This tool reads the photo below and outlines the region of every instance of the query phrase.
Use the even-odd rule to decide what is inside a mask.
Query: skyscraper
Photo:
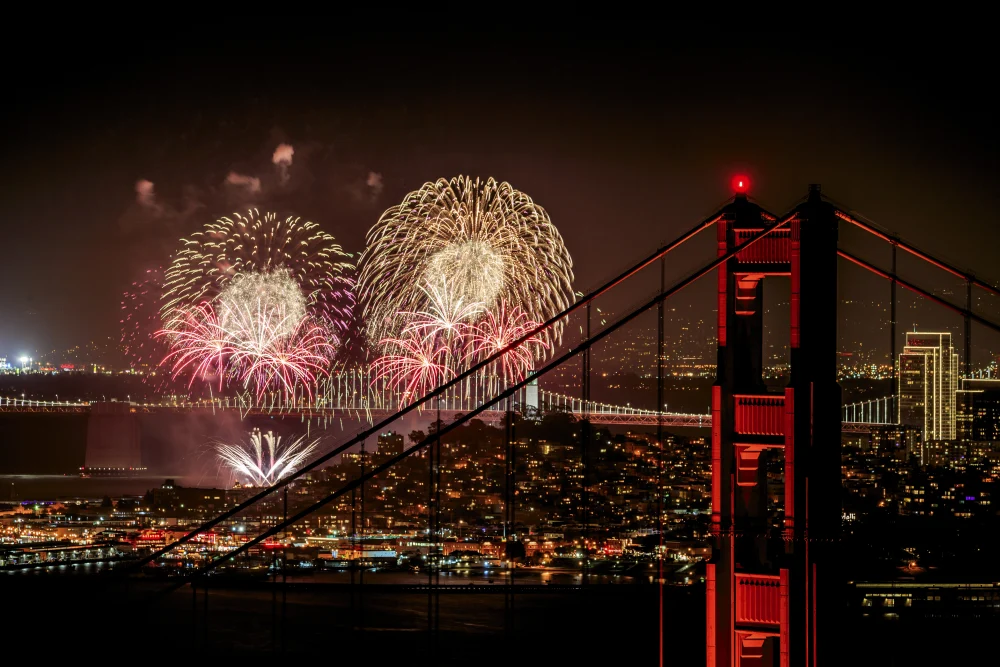
[[[956,403],[957,412],[956,436],[966,448],[966,455],[969,461],[979,462],[985,460],[992,462],[1000,462],[1000,379],[967,379],[961,381]]]
[[[921,427],[924,441],[943,440],[953,440],[956,436],[956,395],[959,373],[958,356],[953,347],[950,333],[929,333],[907,332],[905,347],[899,358],[899,424]]]

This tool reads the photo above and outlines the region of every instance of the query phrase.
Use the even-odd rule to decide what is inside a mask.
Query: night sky
[[[48,34],[43,53],[11,41],[4,44],[6,102],[0,168],[0,356],[42,352],[119,334],[120,295],[143,269],[164,261],[179,237],[222,214],[255,205],[315,220],[353,253],[362,251],[365,233],[382,211],[428,180],[462,174],[507,180],[546,208],[563,235],[576,264],[577,288],[583,291],[710,213],[730,195],[729,178],[738,171],[750,175],[753,196],[772,211],[786,211],[814,182],[838,202],[989,279],[997,278],[998,131],[989,86],[996,61],[985,40],[971,34],[962,47],[941,39],[886,42],[852,30],[822,35],[756,32],[751,35],[720,34],[714,25],[666,24],[655,33],[579,32],[572,39],[513,16],[496,22],[498,29],[424,31],[431,19],[365,34],[372,21],[344,15],[321,32],[285,27],[123,30],[113,34]],[[296,149],[287,184],[282,184],[271,154],[284,141]],[[260,192],[225,183],[230,172],[261,179]],[[154,183],[153,202],[139,203],[135,184],[142,178]]]

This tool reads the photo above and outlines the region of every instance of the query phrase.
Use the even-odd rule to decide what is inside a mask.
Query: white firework
[[[434,282],[428,282],[426,286],[420,288],[427,298],[426,306],[428,310],[406,313],[410,322],[403,328],[403,334],[416,333],[423,339],[443,337],[448,341],[464,337],[475,320],[484,312],[483,304],[479,302],[468,302],[449,287],[444,278]]]
[[[250,435],[249,443],[240,443],[236,445],[225,443],[217,443],[215,448],[220,461],[232,471],[234,475],[255,486],[272,486],[278,481],[298,469],[317,449],[319,438],[307,443],[304,435],[288,444],[282,445],[280,436],[276,436],[269,431],[263,435],[259,429],[254,429]]]
[[[490,310],[502,301],[510,308],[519,308],[530,321],[544,322],[570,305],[574,300],[572,260],[562,238],[543,208],[508,183],[462,177],[425,184],[421,189],[410,193],[400,204],[387,210],[368,234],[367,247],[359,262],[358,291],[370,343],[399,338],[416,313],[429,311],[430,296],[424,285],[446,285],[451,293],[449,298]],[[541,334],[545,341],[559,340],[564,324],[560,322]]]
[[[251,209],[243,213],[236,213],[205,224],[201,229],[181,240],[162,281],[161,320],[165,325],[174,319],[173,310],[188,311],[205,303],[216,303],[221,293],[242,276],[288,276],[297,283],[310,318],[333,330],[342,341],[349,332],[354,318],[354,269],[350,259],[333,237],[321,230],[318,225],[292,216],[283,219],[272,213]],[[277,158],[276,164],[283,163],[290,154],[285,151]],[[298,322],[303,318],[289,317],[289,321]]]
[[[253,312],[267,320],[256,323],[259,328],[268,330],[272,335],[287,336],[293,332],[297,324],[306,318],[307,312],[306,298],[299,284],[289,271],[284,268],[270,272],[255,271],[236,275],[222,290],[217,299],[219,305],[217,309],[223,316],[222,326],[229,327],[228,317],[232,314]]]
[[[445,247],[430,256],[424,274],[425,281],[430,284],[440,284],[450,286],[453,298],[470,303],[478,303],[487,308],[492,306],[503,289],[506,270],[503,256],[488,243],[477,238],[466,241],[452,244]]]

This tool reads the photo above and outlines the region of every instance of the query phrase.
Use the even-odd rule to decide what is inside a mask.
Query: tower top
[[[731,184],[734,192],[738,196],[743,196],[745,197],[749,189],[750,183],[748,177],[742,174],[738,174],[733,177]]]

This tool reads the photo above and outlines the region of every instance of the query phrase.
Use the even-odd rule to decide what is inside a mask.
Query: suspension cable
[[[922,297],[956,313],[969,318],[995,331],[1000,332],[1000,325],[984,318],[964,308],[951,303],[923,289],[891,272],[887,272],[844,250],[838,249],[839,256],[885,279],[892,281]]]
[[[839,209],[835,209],[835,215],[839,218],[850,223],[891,244],[943,270],[960,279],[971,283],[995,295],[1000,296],[1000,289],[975,277],[972,273],[964,271],[953,265],[920,250],[904,241],[894,234],[890,234]]]

